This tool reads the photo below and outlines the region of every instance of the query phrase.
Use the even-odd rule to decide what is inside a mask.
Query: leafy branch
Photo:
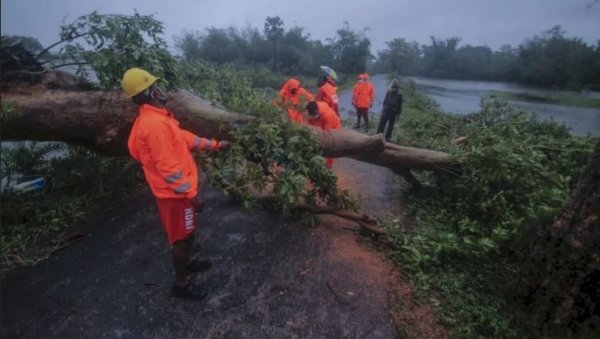
[[[136,13],[130,16],[126,15],[104,15],[95,12],[82,16],[71,23],[61,26],[60,37],[59,41],[49,46],[37,54],[38,58],[46,54],[53,48],[62,45],[55,57],[46,59],[43,63],[54,63],[53,68],[72,66],[77,66],[76,73],[86,75],[86,66],[91,68],[95,74],[101,87],[109,89],[117,87],[124,70],[134,66],[148,68],[168,82],[174,80],[176,64],[175,58],[168,53],[166,41],[162,37],[164,30],[163,24],[151,15],[147,16]]]

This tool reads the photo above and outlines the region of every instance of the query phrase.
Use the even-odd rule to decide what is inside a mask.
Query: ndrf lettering
[[[193,229],[193,223],[194,213],[193,208],[187,208],[184,210],[185,224],[185,228],[188,232],[189,231]]]

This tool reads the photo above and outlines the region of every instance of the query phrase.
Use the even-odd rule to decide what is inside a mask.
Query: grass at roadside
[[[42,259],[52,250],[51,237],[72,225],[82,221],[92,212],[114,201],[135,195],[142,189],[143,183],[138,166],[129,158],[111,158],[100,155],[83,148],[56,143],[20,143],[12,147],[2,147],[2,179],[21,174],[38,175],[47,178],[48,183],[42,191],[24,193],[4,188],[0,194],[0,201],[2,208],[0,234],[0,265],[5,269],[17,264],[33,264]]]

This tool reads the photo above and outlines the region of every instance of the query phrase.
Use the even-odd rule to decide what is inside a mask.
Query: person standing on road
[[[308,124],[314,126],[321,128],[322,130],[326,130],[339,129],[341,126],[340,118],[333,109],[331,109],[327,103],[322,101],[310,101],[306,106],[308,114]],[[326,164],[327,168],[332,168],[334,162],[334,158],[326,158]]]
[[[205,203],[203,197],[198,192],[198,170],[191,151],[210,151],[225,150],[229,148],[229,142],[205,139],[180,128],[177,120],[165,107],[167,98],[163,89],[156,83],[158,78],[146,71],[139,68],[131,68],[124,73],[121,85],[126,95],[138,105],[139,113],[132,127],[128,142],[128,149],[131,156],[140,163],[146,179],[157,202],[160,219],[172,250],[172,256],[175,272],[175,280],[172,287],[172,297],[195,299],[205,298],[207,292],[189,282],[188,274],[210,268],[210,262],[197,260],[190,261],[195,232],[198,226],[197,214],[203,210]]]
[[[361,122],[361,117],[364,117],[365,125],[365,132],[369,131],[368,130],[369,125],[368,110],[372,107],[374,99],[374,91],[373,86],[368,80],[368,74],[359,74],[357,83],[354,86],[352,100],[352,104],[355,108],[357,113],[357,122],[354,128],[360,128]]]
[[[393,130],[395,121],[397,117],[401,112],[402,109],[403,99],[402,95],[399,91],[399,85],[397,79],[390,80],[391,81],[383,103],[383,107],[381,116],[378,128],[377,133],[382,133],[387,125],[387,129],[385,135],[386,139],[390,141],[392,134]]]
[[[304,119],[302,115],[302,107],[308,102],[314,100],[313,95],[301,86],[300,81],[294,78],[289,78],[279,92],[279,100],[278,104],[286,109],[291,120],[300,124],[304,124]]]

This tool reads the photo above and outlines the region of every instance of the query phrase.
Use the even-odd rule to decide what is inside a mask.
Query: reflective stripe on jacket
[[[179,123],[170,112],[165,109],[146,104],[139,107],[139,114],[132,127],[128,142],[128,148],[131,156],[141,164],[146,179],[154,195],[158,198],[194,198],[198,192],[198,170],[191,152],[195,150],[216,150],[219,146],[217,141],[199,137],[189,132],[179,128]]]
[[[373,102],[374,97],[374,93],[373,86],[370,82],[364,81],[360,81],[355,84],[353,92],[352,102],[355,107],[360,108],[370,108]]]

